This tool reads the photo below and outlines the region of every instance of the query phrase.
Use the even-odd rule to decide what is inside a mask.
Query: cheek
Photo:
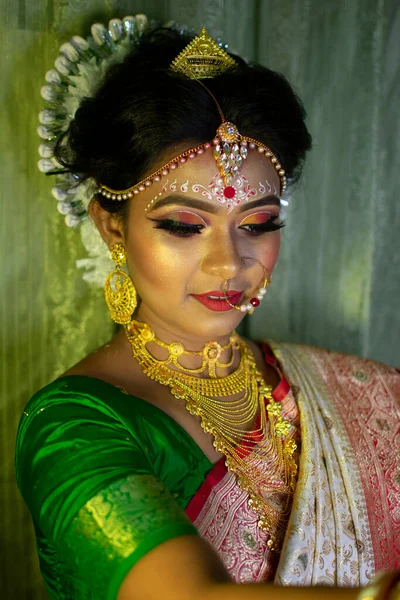
[[[280,231],[276,231],[267,235],[267,239],[260,249],[261,262],[264,264],[268,271],[272,272],[278,259],[280,247]]]
[[[172,291],[177,284],[187,277],[190,266],[190,253],[184,250],[184,244],[177,244],[174,240],[168,241],[157,229],[155,234],[152,227],[151,231],[144,229],[141,235],[132,236],[128,243],[128,260],[129,268],[133,281],[142,289],[149,285],[157,287],[158,290]]]

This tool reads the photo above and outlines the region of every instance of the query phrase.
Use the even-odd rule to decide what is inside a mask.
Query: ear
[[[124,232],[123,221],[119,215],[110,213],[103,209],[94,197],[90,203],[88,211],[90,216],[98,229],[103,239],[109,248],[118,242],[125,244],[124,243]]]

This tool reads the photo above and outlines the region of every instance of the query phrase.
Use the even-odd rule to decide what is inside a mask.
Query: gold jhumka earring
[[[104,288],[106,301],[111,314],[113,321],[119,324],[128,324],[137,306],[137,297],[136,290],[132,281],[128,274],[124,272],[121,268],[126,262],[126,255],[124,247],[121,243],[116,243],[110,248],[111,257],[117,268],[108,275]]]

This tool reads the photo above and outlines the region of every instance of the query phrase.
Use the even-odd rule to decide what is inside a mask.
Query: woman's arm
[[[276,587],[266,584],[245,584],[239,585],[232,582],[219,558],[207,543],[199,537],[190,535],[171,539],[156,547],[139,561],[128,573],[123,582],[118,593],[117,600],[284,600],[356,600],[359,592],[358,588],[300,587]]]

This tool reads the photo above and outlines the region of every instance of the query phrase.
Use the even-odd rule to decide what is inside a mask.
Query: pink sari
[[[274,400],[282,402],[282,414],[292,422],[293,436],[301,423],[301,452],[297,487],[281,553],[271,552],[267,546],[267,535],[257,527],[258,516],[248,507],[248,494],[239,487],[233,474],[228,472],[223,459],[217,462],[185,511],[200,533],[216,550],[234,581],[239,583],[269,581],[284,585],[329,585],[356,586],[366,584],[377,570],[400,568],[400,373],[394,369],[369,360],[298,345],[269,343],[274,355],[264,346],[266,360],[272,362],[277,359],[284,377],[273,393]]]

